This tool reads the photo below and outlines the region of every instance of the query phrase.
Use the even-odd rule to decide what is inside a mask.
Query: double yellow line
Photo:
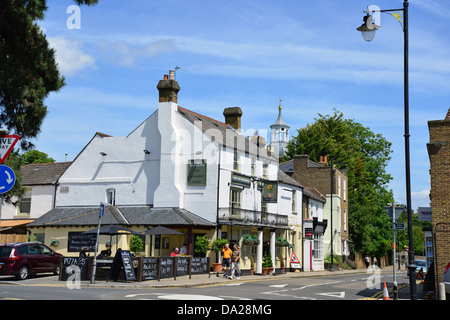
[[[383,290],[382,290],[378,292],[371,297],[363,298],[357,300],[378,300],[382,298],[383,298]],[[397,290],[399,290],[408,286],[410,285],[408,284],[402,284],[397,287]],[[393,287],[392,287],[388,289],[388,293],[391,294],[393,293]]]

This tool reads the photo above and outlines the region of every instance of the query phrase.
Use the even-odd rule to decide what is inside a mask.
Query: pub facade
[[[264,139],[256,134],[248,138],[241,133],[241,121],[242,111],[238,108],[226,108],[223,122],[178,106],[178,94],[180,87],[172,70],[158,83],[159,99],[158,108],[127,136],[115,137],[97,132],[60,177],[56,186],[55,207],[27,226],[31,235],[36,235],[55,250],[66,256],[77,255],[81,247],[87,247],[92,256],[92,239],[82,233],[97,227],[100,203],[105,204],[101,225],[120,225],[140,234],[159,225],[182,233],[175,235],[140,235],[145,244],[141,254],[145,256],[168,256],[175,247],[183,248],[183,254],[189,256],[199,255],[195,250],[197,237],[206,235],[211,242],[220,237],[241,246],[242,254],[241,269],[246,270],[254,266],[256,273],[261,273],[263,256],[270,253],[275,269],[285,265],[288,269],[290,255],[302,256],[302,208],[303,186],[278,169],[278,159],[266,151]],[[130,234],[116,235],[101,235],[99,239],[99,251],[111,248],[113,252],[118,248],[129,249]],[[214,263],[220,258],[214,251],[208,250],[205,255]],[[258,245],[247,245],[244,239],[250,235],[258,240]]]

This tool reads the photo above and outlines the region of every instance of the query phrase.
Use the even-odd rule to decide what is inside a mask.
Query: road
[[[285,278],[281,275],[273,277],[263,277],[259,279],[245,280],[245,276],[240,279],[222,283],[185,288],[144,288],[140,289],[96,288],[69,289],[64,286],[42,286],[27,280],[23,281],[16,281],[12,279],[0,279],[0,300],[98,300],[183,300],[199,300],[203,301],[210,300],[244,301],[255,300],[337,300],[345,300],[382,299],[383,282],[386,282],[388,287],[392,287],[392,273],[382,272],[378,274],[349,274],[345,275],[333,274],[329,276],[298,278]],[[400,290],[399,299],[409,299],[409,291],[408,280],[405,272],[401,272],[396,275]]]

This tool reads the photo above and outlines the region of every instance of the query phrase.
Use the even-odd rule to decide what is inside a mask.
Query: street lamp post
[[[408,10],[409,4],[408,0],[404,0],[403,5],[403,9],[377,10],[371,12],[389,12],[401,22],[399,16],[391,12],[402,11],[403,13],[404,50],[404,127],[405,149],[405,162],[406,184],[406,197],[407,205],[408,227],[409,248],[408,255],[408,263],[411,300],[417,300],[415,270],[416,268],[414,260],[412,227],[411,192],[410,169],[410,144],[409,140],[410,136],[409,129],[409,65],[408,57],[409,55]],[[381,27],[373,23],[373,19],[368,8],[367,14],[364,18],[364,24],[356,29],[361,32],[365,41],[370,41],[374,38],[375,32]]]

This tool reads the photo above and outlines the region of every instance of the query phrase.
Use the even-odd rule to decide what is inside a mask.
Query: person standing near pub
[[[229,247],[228,243],[226,243],[222,250],[223,254],[222,268],[226,270],[225,271],[224,277],[225,277],[229,274],[228,273],[230,266],[230,262],[232,254],[232,251]]]

